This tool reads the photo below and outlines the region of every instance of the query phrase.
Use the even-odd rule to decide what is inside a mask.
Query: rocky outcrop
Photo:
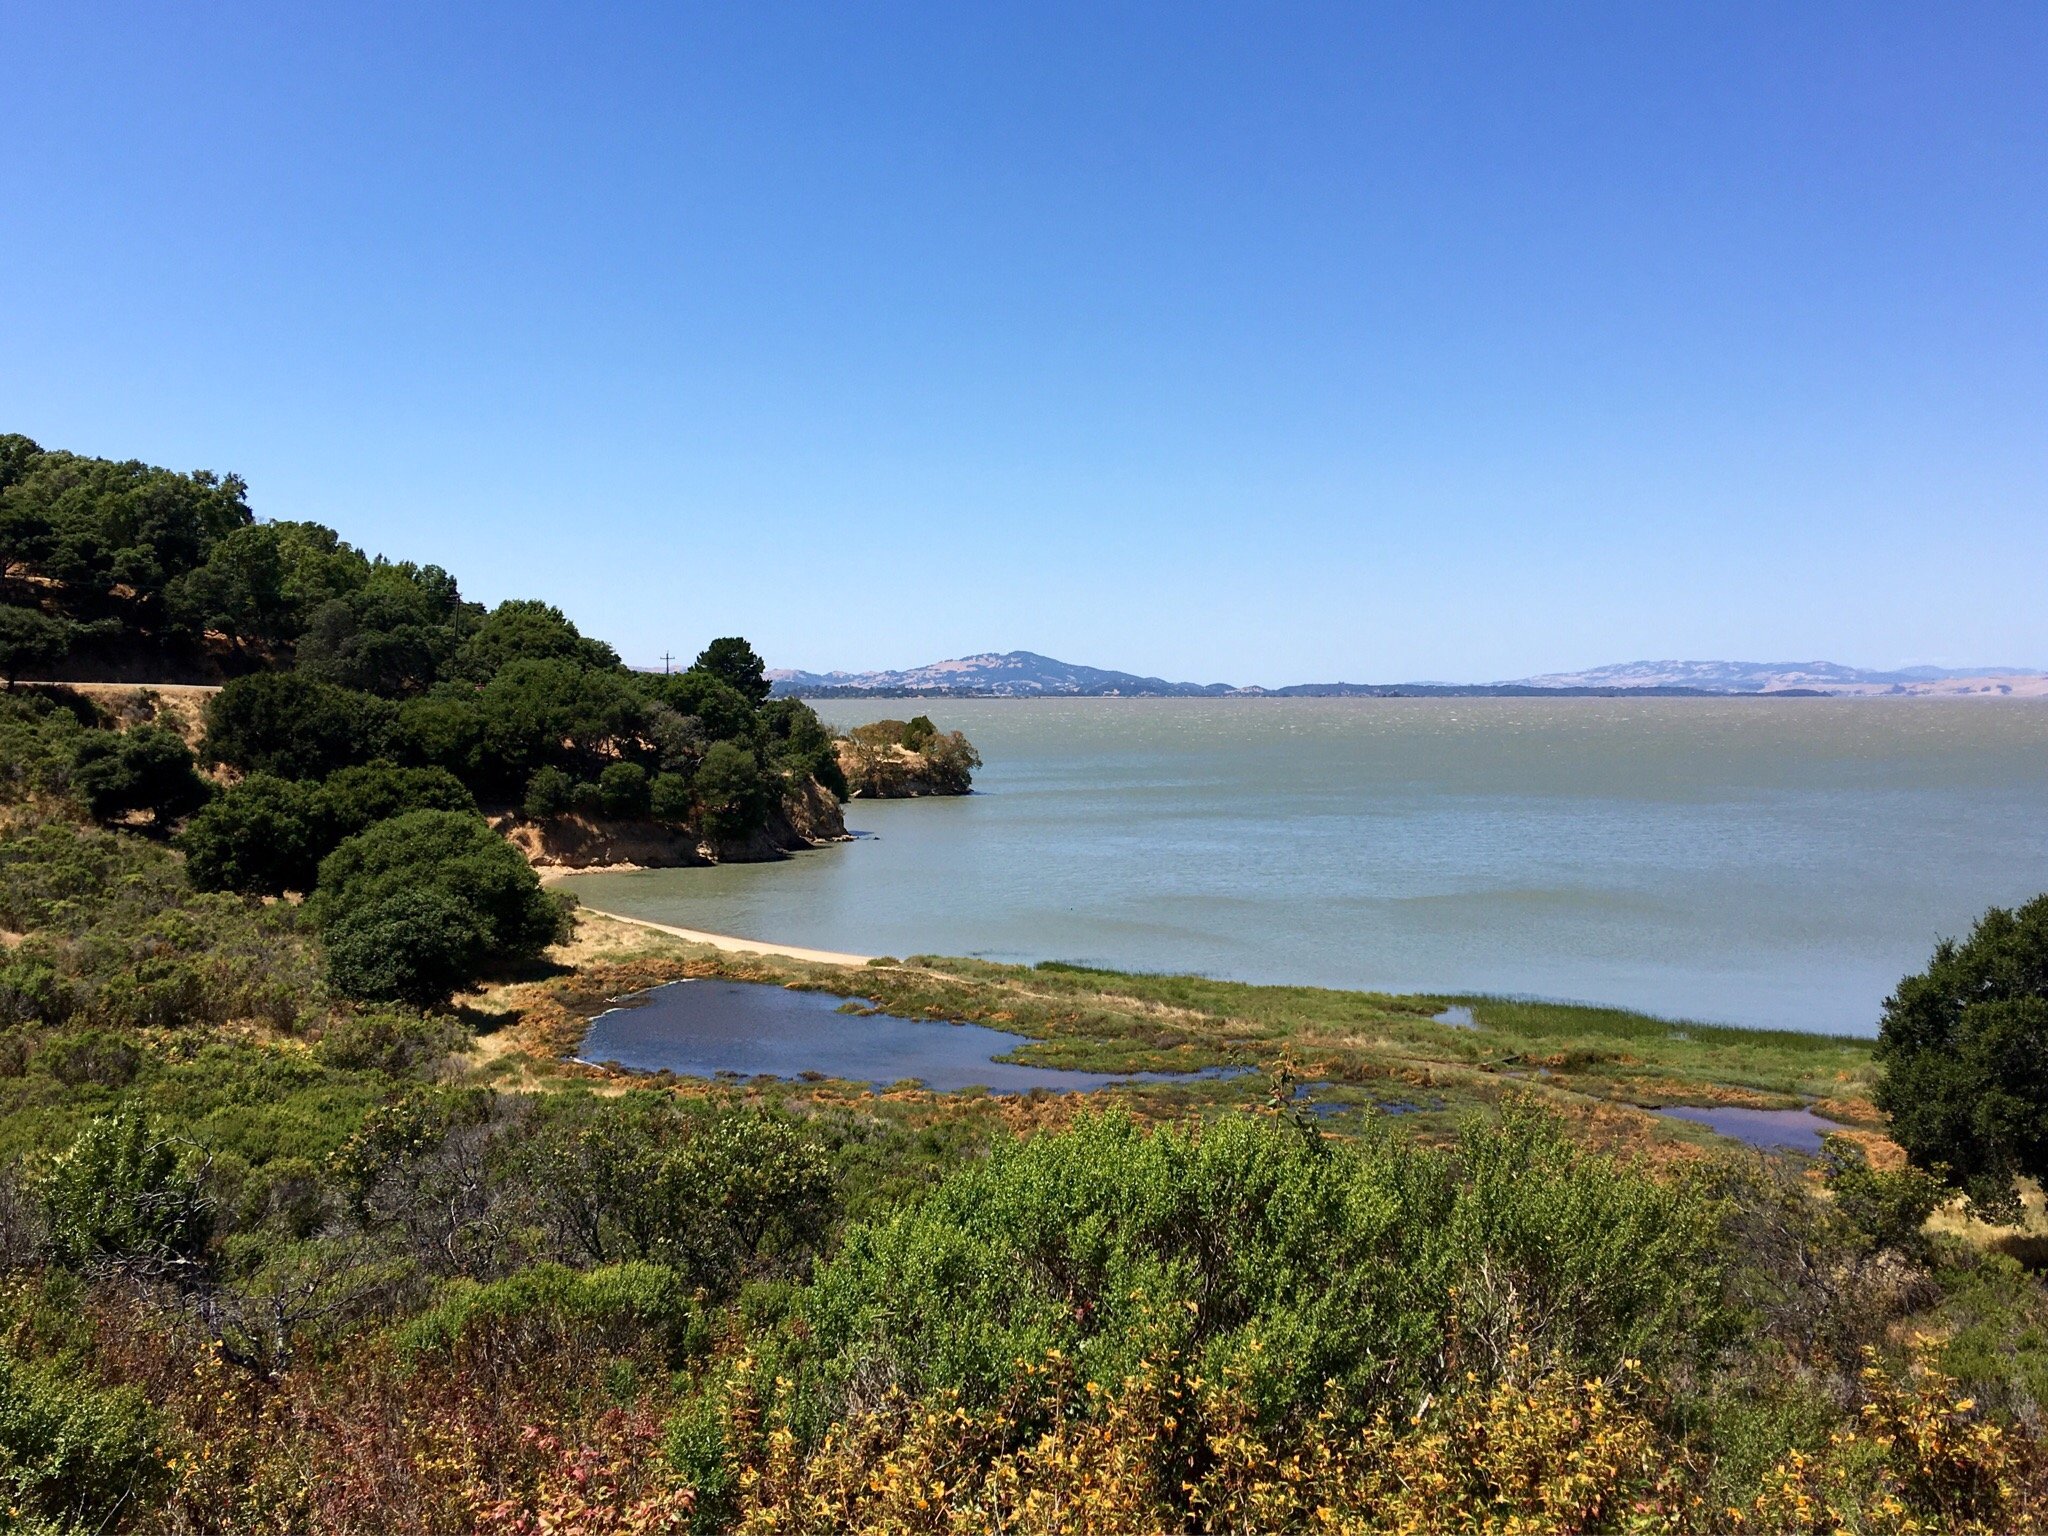
[[[571,815],[564,815],[535,820],[513,811],[493,818],[492,825],[537,868],[584,869],[607,867],[678,867],[710,863],[695,837],[687,831],[647,822],[625,822]]]
[[[771,817],[771,827],[778,818],[786,825],[787,835],[796,840],[782,844],[791,848],[810,846],[823,842],[845,840],[848,836],[840,802],[832,792],[814,779],[807,778],[784,799],[776,817]]]
[[[824,786],[809,780],[771,812],[765,825],[745,838],[716,842],[700,840],[691,830],[647,821],[623,821],[569,814],[535,820],[513,810],[494,817],[491,824],[537,868],[566,869],[685,867],[723,862],[759,862],[786,858],[789,853],[847,837],[838,800]]]
[[[908,798],[971,793],[971,775],[956,761],[935,764],[927,754],[894,744],[869,742],[841,738],[836,744],[838,759],[853,799]]]

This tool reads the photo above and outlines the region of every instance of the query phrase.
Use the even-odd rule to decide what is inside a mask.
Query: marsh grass
[[[1616,1009],[1455,994],[1406,996],[1310,987],[1255,985],[1200,976],[1123,972],[1056,962],[1027,966],[927,955],[848,970],[771,956],[733,955],[585,912],[575,946],[580,972],[532,991],[564,1017],[554,1036],[562,1040],[624,990],[680,975],[710,975],[825,991],[906,1017],[977,1022],[1031,1038],[1005,1059],[1040,1066],[1117,1073],[1247,1067],[1256,1073],[1235,1079],[1135,1085],[1115,1092],[1149,1118],[1213,1112],[1262,1101],[1274,1071],[1286,1071],[1324,1105],[1401,1107],[1404,1126],[1427,1137],[1446,1137],[1475,1112],[1491,1112],[1508,1092],[1534,1092],[1609,1140],[1680,1149],[1728,1144],[1701,1128],[1636,1112],[1669,1104],[1734,1104],[1777,1109],[1812,1102],[1846,1123],[1868,1129],[1879,1122],[1867,1099],[1874,1074],[1869,1043],[1854,1038],[1663,1020]],[[1474,1027],[1450,1027],[1434,1017],[1453,1003],[1472,1009]],[[1343,1135],[1358,1117],[1332,1114],[1328,1128]],[[901,1085],[889,1097],[916,1100],[920,1091]],[[781,1098],[812,1085],[766,1090]]]

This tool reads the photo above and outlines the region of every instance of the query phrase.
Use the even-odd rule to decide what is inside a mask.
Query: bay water
[[[1990,904],[2012,905],[2048,889],[2048,700],[1566,699],[833,700],[818,707],[835,726],[919,712],[970,736],[986,760],[971,797],[849,803],[851,841],[770,864],[580,875],[568,886],[593,906],[710,931],[864,954],[940,953],[1434,994],[1495,993],[1624,1006],[1682,1019],[1870,1034],[1890,987]]]

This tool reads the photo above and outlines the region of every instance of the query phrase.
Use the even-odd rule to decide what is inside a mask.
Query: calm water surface
[[[593,905],[714,931],[869,954],[951,953],[1406,991],[1507,993],[1621,1005],[1697,1019],[1869,1034],[1890,986],[1983,909],[2048,891],[2048,704],[2034,700],[1285,700],[861,701],[823,706],[835,725],[920,710],[972,737],[988,762],[970,798],[849,804],[846,821],[862,838],[776,864],[579,877],[570,886]]]
[[[996,1061],[992,1058],[1032,1043],[1030,1038],[980,1026],[845,1012],[838,996],[761,984],[692,979],[663,985],[628,1000],[594,1019],[579,1051],[580,1058],[645,1071],[669,1070],[686,1076],[711,1077],[724,1073],[792,1078],[807,1072],[883,1087],[912,1078],[939,1092],[981,1086],[997,1093],[1090,1091],[1123,1082],[1167,1082],[1234,1072],[1107,1074]]]

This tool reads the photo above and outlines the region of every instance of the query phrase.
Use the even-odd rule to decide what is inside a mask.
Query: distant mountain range
[[[1270,688],[1184,682],[1068,663],[1027,651],[970,655],[901,671],[823,672],[778,669],[768,672],[778,695],[813,697],[909,696],[958,697],[1170,697],[1648,695],[1809,695],[2048,696],[2048,673],[2005,667],[1959,668],[1916,667],[1893,671],[1859,669],[1828,662],[1762,663],[1716,661],[1642,661],[1486,684],[1333,682]]]

